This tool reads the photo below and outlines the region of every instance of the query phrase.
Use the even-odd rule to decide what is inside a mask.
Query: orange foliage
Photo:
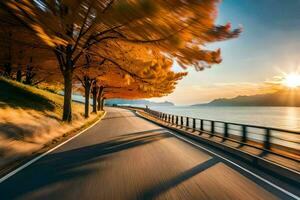
[[[126,0],[122,1],[104,0],[95,1],[85,0],[78,1],[65,0],[57,1],[53,0],[41,1],[36,1],[30,0],[26,1],[4,0],[2,5],[11,10],[22,20],[49,46],[66,53],[65,47],[69,46],[73,49],[71,56],[75,64],[78,55],[85,54],[94,44],[101,44],[105,41],[110,40],[121,40],[125,42],[146,45],[150,48],[158,48],[160,52],[165,52],[177,60],[182,66],[197,65],[199,61],[204,61],[210,64],[219,63],[221,60],[219,52],[209,51],[202,49],[204,44],[211,42],[233,38],[238,36],[241,30],[238,29],[231,31],[230,23],[223,26],[215,26],[214,23],[217,13],[217,5],[220,0],[185,1],[175,0],[159,0],[155,1],[145,0]]]
[[[106,68],[105,73],[114,75],[104,75],[101,81],[112,87],[123,84],[122,89],[115,89],[106,93],[107,97],[120,97],[133,98],[155,96],[160,96],[170,93],[174,88],[177,81],[186,74],[176,74],[169,69],[174,59],[183,67],[194,66],[198,70],[202,70],[206,67],[221,62],[221,53],[219,49],[212,51],[207,50],[203,47],[208,43],[235,38],[240,34],[241,29],[231,30],[230,23],[223,26],[215,25],[219,0],[192,0],[188,1],[176,0],[124,0],[120,1],[110,0],[82,0],[78,1],[70,0],[28,0],[24,1],[10,0],[1,0],[0,7],[13,15],[15,20],[27,29],[31,31],[50,49],[54,52],[55,59],[51,56],[47,58],[43,56],[39,57],[46,60],[41,62],[57,63],[60,67],[55,70],[49,70],[56,73],[60,70],[63,78],[65,98],[63,119],[71,121],[71,107],[72,81],[75,73],[97,77],[99,70],[103,72],[98,65],[104,60],[106,65],[117,67],[119,72],[115,72],[112,67]],[[84,59],[88,55],[95,63],[89,63],[90,67],[86,70]],[[120,78],[116,78],[118,73],[122,73]],[[45,67],[52,66],[48,63]]]

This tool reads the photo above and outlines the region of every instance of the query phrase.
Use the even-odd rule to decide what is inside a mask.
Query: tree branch
[[[109,8],[113,5],[114,1],[115,0],[111,0],[107,5],[102,11],[102,15],[103,14],[108,10],[109,10]]]
[[[113,60],[109,58],[102,56],[103,55],[98,55],[98,56],[103,58],[112,63],[116,66],[122,71],[128,74],[133,77],[134,77],[140,81],[144,83],[146,83],[151,85],[153,84],[147,81],[143,78],[134,73],[131,72],[126,69],[123,68],[120,64]]]
[[[84,35],[85,34],[82,34],[86,23],[91,9],[94,2],[93,0],[88,8],[87,12],[85,16],[81,27],[80,30],[79,34],[76,40],[75,44],[73,48],[72,52],[73,54],[76,49],[78,45],[80,40]]]
[[[64,74],[65,69],[64,66],[64,61],[63,61],[61,56],[62,56],[60,52],[58,51],[56,51],[56,48],[54,51],[56,56],[59,63],[59,66],[62,73]]]

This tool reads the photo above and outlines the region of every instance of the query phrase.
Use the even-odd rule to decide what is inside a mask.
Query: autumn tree
[[[72,89],[72,82],[74,71],[77,67],[78,60],[89,51],[92,46],[101,44],[105,41],[120,40],[131,44],[148,45],[149,49],[157,49],[165,55],[171,57],[184,67],[192,65],[200,69],[204,67],[203,63],[212,64],[221,62],[220,51],[208,51],[203,49],[204,44],[235,37],[239,35],[240,31],[239,29],[231,31],[229,25],[221,26],[216,26],[215,23],[218,0],[185,1],[177,0],[159,0],[155,1],[147,0],[126,0],[122,1],[108,0],[82,0],[78,1],[62,0],[29,0],[25,1],[11,0],[2,0],[0,4],[2,8],[13,14],[38,35],[55,53],[59,66],[61,72],[64,78],[64,105],[63,120],[67,121],[71,121],[72,117],[71,101]]]
[[[97,84],[97,78],[105,74],[105,70],[101,68],[105,61],[103,60],[100,62],[94,62],[89,55],[86,55],[83,64],[79,67],[81,68],[76,71],[75,78],[75,82],[79,82],[82,86],[83,87],[79,89],[79,92],[83,93],[85,98],[85,117],[88,118],[89,116],[90,110],[89,112],[90,105],[90,101],[91,91],[93,95],[93,112],[97,113],[96,103],[97,105],[97,96],[100,89],[98,85]]]
[[[167,95],[173,92],[178,81],[182,79],[185,75],[185,73],[178,73],[170,72],[166,74],[165,78],[164,78],[158,82],[150,84],[141,80],[137,80],[128,85],[124,87],[119,87],[111,86],[107,85],[104,89],[104,93],[103,98],[108,99],[118,98],[125,99],[141,99],[145,98],[162,97]]]
[[[8,13],[0,10],[0,67],[3,75],[9,78],[12,78],[20,82],[31,85],[35,85],[40,83],[47,79],[47,77],[50,81],[50,76],[56,68],[56,63],[52,66],[48,65],[44,67],[44,62],[48,62],[52,59],[56,59],[49,46],[45,45],[39,37],[35,35],[33,31],[29,29],[19,20],[13,17]]]
[[[146,98],[159,97],[165,96],[173,92],[178,81],[188,74],[186,73],[176,73],[172,71],[172,61],[163,57],[157,60],[152,60],[152,62],[147,64],[145,62],[145,67],[141,68],[136,68],[132,67],[129,73],[121,69],[120,70],[120,66],[109,67],[109,73],[99,77],[99,81],[104,89],[104,94],[102,98],[110,99],[113,98],[136,99]]]
[[[82,94],[85,94],[85,116],[88,117],[89,113],[89,105],[90,93],[92,93],[93,105],[93,112],[97,112],[96,105],[98,101],[98,110],[103,110],[103,101],[104,97],[103,92],[109,90],[123,90],[123,92],[130,91],[136,91],[142,98],[141,93],[144,92],[143,98],[166,95],[173,91],[174,85],[182,76],[186,75],[186,73],[176,73],[172,72],[172,63],[171,59],[168,59],[159,53],[155,54],[151,53],[152,56],[148,55],[149,51],[146,47],[142,48],[138,48],[131,45],[131,48],[115,42],[112,44],[106,44],[106,48],[101,48],[106,52],[99,54],[100,58],[93,60],[88,56],[80,69],[78,69],[75,76],[76,76],[83,86]],[[125,98],[130,98],[130,92]],[[139,96],[135,95],[131,98],[136,98]]]

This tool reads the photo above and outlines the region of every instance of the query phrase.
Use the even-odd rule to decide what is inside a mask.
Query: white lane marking
[[[90,126],[72,137],[58,145],[44,153],[34,158],[23,165],[12,171],[4,176],[0,179],[0,184],[12,176],[29,166],[43,157],[52,152],[58,148],[62,146],[68,142],[74,139],[80,135],[84,132],[96,125],[97,123],[103,119],[106,114],[106,112],[104,112],[104,113],[95,123]]]
[[[251,171],[245,168],[230,160],[200,145],[192,141],[191,140],[174,133],[170,131],[166,131],[176,137],[185,141],[193,145],[218,157],[228,162],[244,171],[258,179],[266,183],[280,191],[289,196],[297,200],[300,200],[300,197],[284,189],[265,179]],[[168,130],[167,128],[164,129]],[[141,116],[140,113],[139,115]]]
[[[189,143],[212,154],[228,162],[244,171],[258,179],[266,183],[280,191],[289,196],[297,200],[300,200],[300,197],[282,188],[267,180],[245,168],[222,156],[210,150],[203,147],[198,144],[197,144],[190,140],[176,134],[172,132],[168,131],[168,133],[172,134],[172,135]]]

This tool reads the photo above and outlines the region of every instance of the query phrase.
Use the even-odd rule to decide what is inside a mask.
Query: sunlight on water
[[[191,107],[169,106],[158,106],[156,107],[150,107],[151,109],[172,114],[187,116],[198,118],[231,122],[253,125],[257,125],[269,127],[280,128],[292,130],[300,131],[300,107],[211,107]]]
[[[286,119],[285,123],[286,123],[288,127],[292,127],[292,129],[298,129],[299,131],[300,127],[299,129],[300,123],[300,110],[296,108],[290,107],[289,106],[286,110],[286,116],[285,121]]]

